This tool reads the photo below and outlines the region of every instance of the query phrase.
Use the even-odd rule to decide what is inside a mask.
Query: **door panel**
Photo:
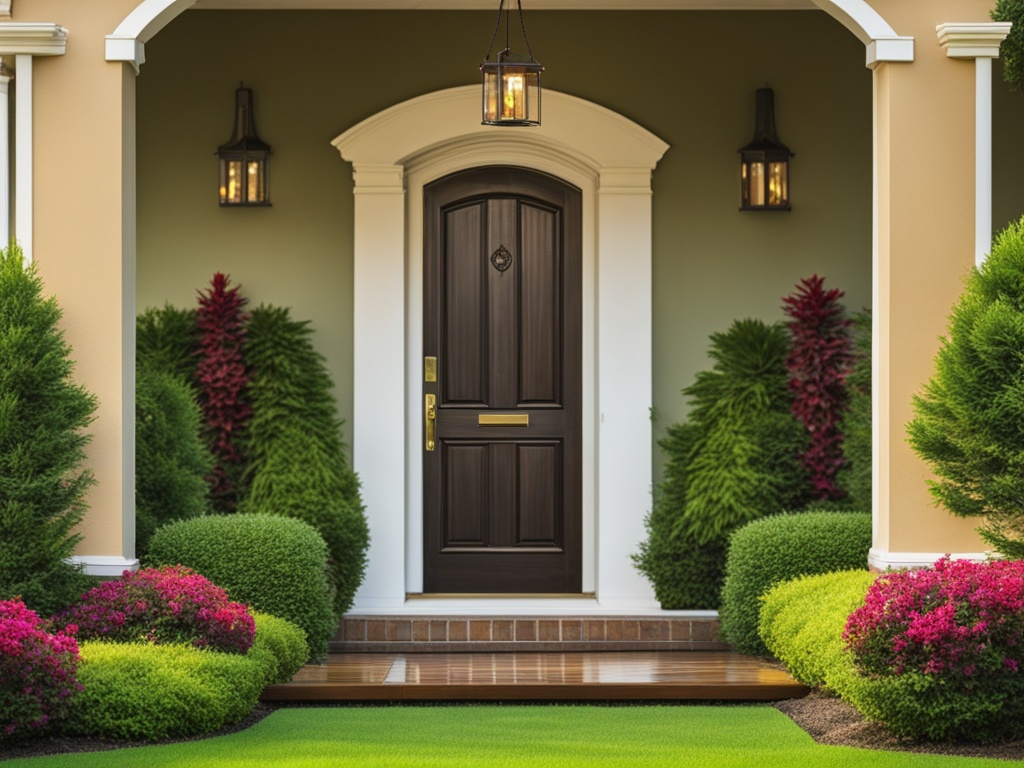
[[[424,194],[424,355],[437,358],[437,380],[424,382],[424,394],[437,397],[434,451],[424,447],[424,585],[426,592],[579,592],[581,588],[581,198],[579,190],[553,177],[524,169],[491,167],[457,173],[426,186]]]

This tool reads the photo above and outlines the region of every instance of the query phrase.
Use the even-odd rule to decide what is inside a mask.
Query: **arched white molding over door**
[[[913,61],[913,38],[898,35],[867,0],[811,0],[820,8],[838,20],[865,44],[867,66],[872,67],[883,61]],[[145,60],[144,44],[177,15],[196,4],[197,0],[144,0],[120,23],[115,31],[106,37],[106,60],[131,62],[137,72]],[[586,0],[572,2],[553,2],[547,7],[583,10],[590,8],[631,10],[639,7],[629,0],[618,3],[591,3]],[[438,0],[429,6],[434,9],[492,9],[490,0],[450,1]],[[362,8],[379,8],[379,0],[326,0],[320,7],[353,9]],[[693,6],[692,0],[664,0],[656,5],[661,10],[685,9]],[[389,4],[390,9],[423,8],[422,0],[397,0]],[[289,0],[264,0],[258,4],[260,8],[290,8]],[[755,8],[762,4],[767,9],[778,8],[778,3],[771,0],[749,0],[748,7]],[[231,1],[217,6],[243,9],[247,7],[246,0]],[[700,8],[716,7],[714,2],[704,2]]]
[[[585,537],[584,590],[596,592],[599,608],[655,609],[649,584],[634,570],[629,557],[644,535],[641,518],[650,504],[652,359],[651,172],[669,146],[642,127],[605,108],[565,94],[546,91],[542,128],[508,132],[479,125],[479,86],[467,86],[427,94],[385,110],[350,129],[331,142],[353,167],[355,186],[353,463],[361,478],[371,526],[370,562],[354,611],[411,611],[404,598],[421,584],[422,508],[420,389],[422,374],[422,188],[431,180],[460,169],[485,164],[514,164],[552,173],[582,188],[584,201],[584,479]],[[578,609],[594,611],[594,603],[572,601]]]

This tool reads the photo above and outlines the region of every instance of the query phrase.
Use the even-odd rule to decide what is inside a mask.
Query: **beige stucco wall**
[[[123,256],[130,256],[131,238],[122,231],[122,194],[126,192],[122,176],[122,102],[131,102],[134,80],[120,63],[107,63],[104,58],[104,38],[136,4],[133,0],[107,0],[101,3],[70,3],[57,0],[19,0],[13,4],[13,22],[57,22],[69,30],[65,56],[34,59],[34,256],[47,293],[56,295],[63,310],[63,326],[76,363],[76,376],[101,402],[93,426],[89,462],[98,482],[89,495],[90,510],[82,529],[85,538],[79,550],[83,554],[132,555],[135,531],[122,527],[123,494],[132,503],[133,468],[122,466],[124,381],[122,320]]]
[[[935,507],[927,491],[928,469],[907,444],[905,426],[913,416],[912,397],[932,374],[934,356],[949,312],[974,262],[974,61],[949,59],[936,39],[935,26],[947,22],[987,22],[990,3],[949,0],[924,4],[893,0],[876,0],[874,5],[899,34],[915,36],[914,64],[883,64],[876,74],[880,201],[879,282],[889,287],[878,306],[882,366],[875,392],[882,428],[889,436],[879,447],[875,547],[892,552],[968,553],[984,550],[971,522],[955,518]]]

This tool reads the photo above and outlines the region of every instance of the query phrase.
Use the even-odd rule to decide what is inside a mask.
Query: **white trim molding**
[[[726,0],[568,0],[554,0],[544,6],[549,9],[579,10],[762,10],[804,9],[816,6],[840,22],[866,46],[866,66],[873,68],[882,62],[913,62],[914,37],[900,36],[866,0]],[[233,9],[386,9],[448,10],[491,9],[492,0],[303,0],[223,0],[197,3],[197,0],[143,0],[106,38],[106,60],[131,62],[137,74],[145,60],[144,44],[171,20],[190,7]]]
[[[1000,45],[1010,32],[1011,24],[1007,22],[985,23],[948,23],[937,25],[936,31],[939,44],[945,48],[948,57],[959,59],[974,59],[976,87],[975,128],[976,181],[975,196],[976,205],[975,218],[975,265],[981,267],[991,248],[992,234],[992,60],[999,56]]]
[[[85,573],[104,578],[115,578],[121,576],[125,570],[133,571],[138,570],[140,564],[138,560],[115,556],[87,555],[77,555],[70,558],[72,564],[82,565]]]
[[[968,560],[979,562],[989,559],[994,553],[988,552],[956,553],[895,552],[872,547],[869,551],[868,558],[869,566],[881,571],[920,568],[931,566],[938,560],[947,556],[955,560]]]
[[[46,56],[65,55],[68,29],[54,23],[36,23],[0,22],[0,55],[17,55]]]
[[[631,450],[631,446],[652,444],[649,410],[652,394],[651,173],[669,145],[637,124],[599,105],[563,93],[545,91],[544,126],[523,131],[502,131],[479,124],[479,86],[471,85],[427,94],[393,106],[351,128],[331,142],[353,167],[355,203],[353,464],[361,479],[371,530],[370,562],[353,611],[413,612],[423,601],[407,601],[405,595],[422,591],[422,482],[421,419],[406,415],[420,413],[422,347],[422,193],[426,183],[458,170],[483,165],[519,165],[550,173],[579,187],[583,195],[583,425],[584,591],[597,593],[588,611],[657,610],[651,587],[633,568],[630,557],[644,537],[643,512],[649,508],[652,471],[650,451]],[[507,601],[489,600],[483,610],[498,612],[510,609]],[[529,601],[538,610],[549,603]],[[629,367],[614,363],[629,358]]]

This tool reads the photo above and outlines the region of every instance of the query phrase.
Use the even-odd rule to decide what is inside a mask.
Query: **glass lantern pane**
[[[773,162],[769,164],[768,189],[768,205],[773,206],[783,206],[788,205],[787,163],[782,162]]]
[[[261,203],[265,202],[264,166],[262,162],[255,160],[249,160],[247,164],[247,202],[252,203]]]
[[[483,101],[484,122],[495,122],[498,118],[499,80],[497,72],[492,70],[485,70],[483,74]]]
[[[241,204],[243,187],[242,180],[243,170],[242,161],[237,159],[229,160],[221,159],[220,199],[222,204]]]
[[[760,162],[753,162],[745,164],[748,170],[745,188],[747,192],[747,199],[744,204],[750,206],[761,206],[765,205],[764,163]]]
[[[506,68],[503,74],[501,120],[525,120],[527,115],[527,107],[526,80],[524,72],[520,69]]]

